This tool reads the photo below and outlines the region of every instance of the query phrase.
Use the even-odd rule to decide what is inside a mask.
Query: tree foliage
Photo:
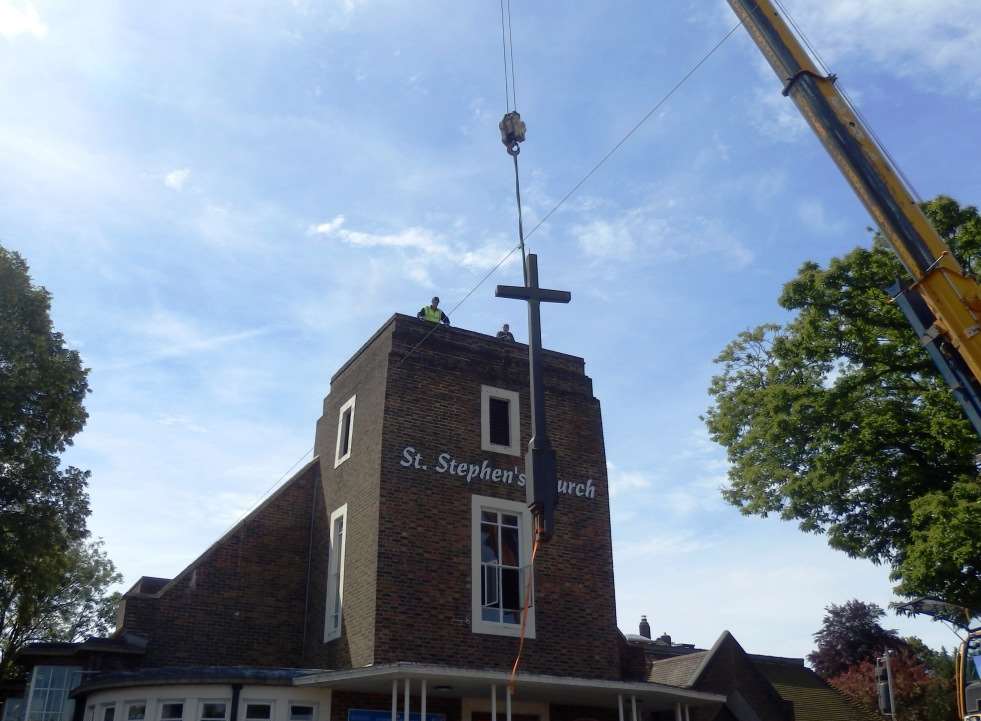
[[[742,333],[715,359],[722,367],[709,388],[714,401],[705,418],[712,438],[725,447],[731,464],[724,498],[748,516],[775,513],[798,522],[803,531],[827,534],[829,545],[854,556],[891,564],[901,593],[940,596],[964,606],[981,607],[981,578],[978,573],[981,525],[971,519],[981,516],[981,494],[975,457],[981,450],[981,442],[903,316],[883,289],[907,273],[879,236],[871,249],[858,248],[824,266],[808,261],[784,288],[778,303],[796,316],[785,325],[767,324]],[[962,207],[943,195],[925,205],[925,211],[965,268],[981,271],[981,217],[974,207]]]
[[[103,629],[106,611],[104,597],[107,587],[119,580],[99,544],[86,543],[89,505],[86,487],[89,473],[71,466],[61,467],[60,456],[83,426],[87,417],[82,401],[89,390],[86,372],[76,351],[66,348],[62,334],[54,330],[50,319],[50,296],[44,288],[33,285],[23,257],[0,246],[0,678],[10,673],[13,654],[27,641],[47,639],[72,640],[82,634]]]
[[[893,678],[894,699],[896,714],[892,717],[897,721],[956,721],[955,693],[952,676],[942,676],[933,672],[911,652],[907,650],[894,655],[890,661]],[[874,660],[864,660],[838,675],[828,679],[829,683],[854,701],[873,711],[878,711],[877,691],[874,675]]]
[[[879,623],[886,613],[877,604],[851,600],[840,606],[833,604],[827,607],[821,628],[814,635],[817,649],[806,657],[816,673],[826,678],[836,677],[857,664],[874,659],[888,649],[895,650],[906,647],[895,630],[884,629]]]

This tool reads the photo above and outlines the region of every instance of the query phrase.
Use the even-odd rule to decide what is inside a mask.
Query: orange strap
[[[530,563],[531,571],[528,576],[525,596],[520,623],[518,652],[512,668],[508,683],[508,691],[513,694],[515,686],[516,678],[522,654],[526,631],[526,624],[532,593],[532,585],[534,569],[534,563],[540,543],[541,538],[536,520],[535,538],[532,550]]]

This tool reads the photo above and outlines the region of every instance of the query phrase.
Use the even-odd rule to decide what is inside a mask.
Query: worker
[[[451,325],[448,316],[441,310],[437,307],[440,301],[439,297],[433,297],[430,305],[423,307],[417,314],[417,318],[427,320],[436,323],[441,323],[445,325]]]
[[[515,339],[509,328],[509,324],[506,323],[502,325],[502,329],[498,331],[496,335],[497,339],[506,340],[506,341],[515,342]]]

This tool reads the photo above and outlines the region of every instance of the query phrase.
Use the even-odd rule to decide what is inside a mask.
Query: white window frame
[[[476,633],[517,637],[520,633],[520,624],[509,624],[486,621],[482,618],[481,595],[481,510],[502,512],[519,516],[519,539],[521,566],[532,572],[531,566],[532,518],[526,503],[497,498],[473,495],[471,505],[471,549],[472,571],[471,575],[472,607],[471,630]],[[525,638],[535,639],[535,607],[533,598],[528,610],[525,628]],[[522,586],[526,579],[519,577]],[[534,584],[532,584],[532,594],[534,594]]]
[[[259,705],[268,706],[270,710],[270,715],[268,721],[277,721],[276,712],[276,706],[275,701],[267,698],[259,699],[250,698],[241,700],[241,705],[239,718],[245,721],[250,721],[247,713],[249,705]]]
[[[318,721],[319,709],[319,704],[314,701],[292,700],[288,702],[287,711],[287,721],[293,721],[293,706],[307,706],[312,708],[312,721]]]
[[[231,701],[227,698],[203,698],[199,699],[198,708],[197,721],[228,721],[230,712]],[[203,713],[205,705],[210,704],[220,704],[224,705],[225,709],[223,717],[205,717]]]
[[[343,504],[330,515],[329,535],[329,552],[327,594],[325,608],[324,643],[340,638],[343,625],[343,607],[345,560],[348,544],[349,526],[347,518],[347,504]],[[342,520],[341,551],[338,555],[335,551],[335,529],[338,518]],[[336,611],[338,617],[337,628],[331,628],[331,621]],[[336,598],[339,608],[335,609],[334,604]]]
[[[520,398],[518,392],[485,385],[481,385],[481,450],[507,454],[517,456],[521,456],[520,441]],[[490,398],[505,400],[509,403],[509,415],[510,445],[506,446],[492,443],[490,439]]]
[[[150,721],[151,715],[150,716],[151,708],[147,700],[138,699],[134,700],[125,700],[123,706],[123,717],[119,721],[129,721],[130,707],[142,705],[144,706],[144,714],[143,719],[138,721]]]
[[[157,711],[155,719],[158,721],[182,721],[186,717],[187,699],[181,698],[170,698],[168,699],[162,699],[158,700],[156,711]],[[165,705],[172,705],[175,704],[181,704],[181,717],[164,717],[162,712]]]
[[[113,709],[113,721],[123,721],[118,718],[118,703],[114,701],[112,702],[99,703],[97,719],[99,721],[105,721],[107,711],[111,708]]]
[[[341,406],[338,412],[337,434],[335,445],[335,455],[334,468],[336,468],[350,457],[353,446],[354,426],[356,395],[354,395]],[[348,431],[348,437],[347,452],[342,455],[341,451],[342,447],[342,435],[343,423],[345,415],[348,410],[350,410],[350,425]]]

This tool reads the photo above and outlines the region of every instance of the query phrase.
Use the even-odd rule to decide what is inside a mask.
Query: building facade
[[[78,644],[34,644],[20,657],[30,679],[20,695],[10,692],[3,721],[240,721],[604,721],[806,720],[809,705],[767,679],[765,664],[777,665],[784,676],[814,681],[800,661],[750,657],[728,633],[706,651],[620,633],[616,623],[609,499],[601,411],[581,357],[545,352],[546,413],[558,460],[559,492],[555,537],[535,550],[525,496],[524,453],[530,434],[527,346],[460,329],[439,327],[399,314],[388,320],[333,377],[315,431],[315,458],[173,579],[143,577],[124,595],[114,636]],[[508,682],[520,649],[520,668],[513,685]]]

